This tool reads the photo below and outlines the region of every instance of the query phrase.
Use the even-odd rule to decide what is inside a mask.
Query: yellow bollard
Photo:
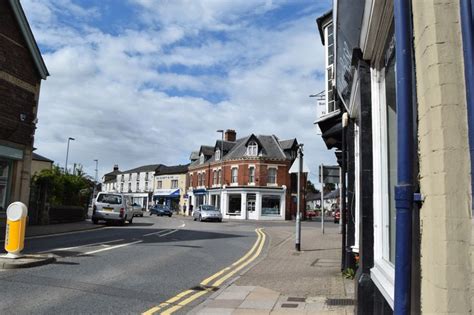
[[[22,256],[20,254],[24,247],[24,242],[26,226],[26,220],[28,211],[26,205],[20,202],[15,202],[10,204],[7,210],[6,236],[5,237],[5,250],[9,253],[3,257],[10,258],[18,258]]]

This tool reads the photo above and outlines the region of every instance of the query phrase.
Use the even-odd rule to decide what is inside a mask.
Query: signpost
[[[320,172],[319,177],[321,185],[321,230],[324,235],[324,184],[327,183],[339,184],[340,169],[338,165],[333,166],[329,166],[322,164],[320,166]]]

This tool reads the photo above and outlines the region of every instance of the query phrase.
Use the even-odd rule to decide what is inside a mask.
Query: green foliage
[[[347,279],[352,279],[350,280],[354,279],[355,275],[355,270],[351,268],[346,268],[342,273],[343,277]]]
[[[61,171],[58,166],[53,166],[52,170],[43,170],[38,174],[33,177],[32,182],[33,187],[47,194],[47,201],[53,206],[63,205],[78,206],[84,206],[90,197],[93,188],[93,184],[89,179],[85,178],[83,173],[78,175],[70,174],[66,174]]]
[[[307,192],[315,193],[319,193],[320,192],[314,185],[310,180],[307,180]]]

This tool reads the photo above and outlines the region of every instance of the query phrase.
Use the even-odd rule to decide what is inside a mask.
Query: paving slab
[[[43,255],[37,254],[35,255],[25,255],[19,258],[13,259],[9,258],[5,258],[4,255],[0,257],[0,269],[10,269],[29,268],[44,265],[55,262],[56,258],[52,255],[48,254]]]
[[[196,313],[199,315],[232,315],[235,309],[231,308],[205,308]]]

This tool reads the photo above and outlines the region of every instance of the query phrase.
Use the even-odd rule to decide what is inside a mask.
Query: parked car
[[[160,204],[159,204],[152,206],[150,209],[150,216],[154,214],[158,216],[167,216],[171,217],[172,215],[172,211],[169,206]]]
[[[201,221],[213,221],[222,222],[222,215],[219,209],[211,205],[200,205],[193,213],[193,220],[196,221],[196,220]]]
[[[337,209],[333,212],[333,215],[334,223],[339,223],[340,217],[340,211],[341,210]]]
[[[131,199],[130,197],[119,193],[106,193],[101,192],[97,196],[93,206],[92,213],[92,222],[97,225],[100,220],[108,222],[117,222],[123,225],[127,221],[132,225],[133,217],[133,209]]]
[[[133,210],[133,216],[138,216],[143,217],[145,209],[142,205],[135,203],[132,204]]]

